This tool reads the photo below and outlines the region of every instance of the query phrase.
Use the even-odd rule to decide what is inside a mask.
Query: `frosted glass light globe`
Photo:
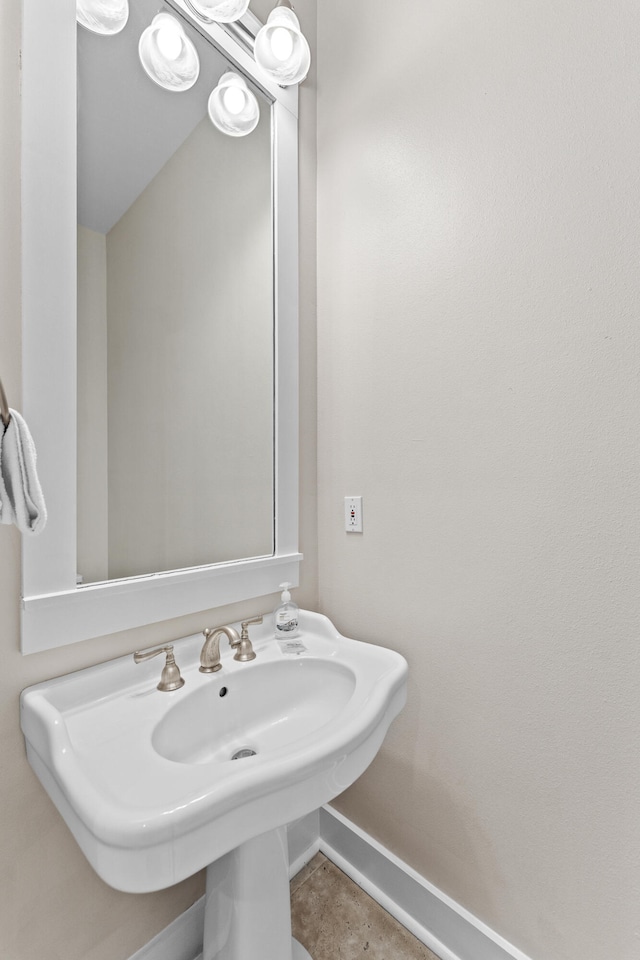
[[[232,22],[238,20],[247,12],[250,0],[189,0],[190,5],[196,14],[200,16],[202,19],[217,22]]]
[[[255,96],[248,86],[243,77],[233,71],[227,71],[220,79],[218,84],[209,97],[208,110],[211,121],[220,131],[230,136],[238,137],[247,135],[253,131],[259,122],[259,106]]]
[[[92,32],[104,35],[115,35],[123,29],[127,22],[129,14],[129,5],[128,0],[76,0],[76,19],[79,24]]]
[[[200,67],[197,51],[178,20],[170,14],[162,12],[155,16],[150,26],[145,29],[140,38],[138,50],[141,63],[148,76],[157,84],[174,92],[182,92],[191,88],[198,78]]]
[[[298,18],[290,7],[278,6],[270,13],[266,23],[257,34],[254,47],[255,60],[267,76],[282,86],[294,85],[304,80],[309,70],[311,57],[309,46],[300,29]]]

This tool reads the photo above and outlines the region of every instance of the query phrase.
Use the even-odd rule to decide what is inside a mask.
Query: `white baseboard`
[[[290,875],[294,876],[319,850],[323,853],[442,960],[531,960],[527,956],[488,927],[335,810],[328,806],[287,826],[290,861]],[[201,960],[204,902],[203,897],[129,960]]]
[[[367,834],[328,805],[320,810],[320,850],[396,919],[443,960],[530,960],[524,954],[443,893]]]
[[[202,897],[155,937],[132,956],[129,960],[195,960],[201,954],[203,937],[204,921],[204,897]]]

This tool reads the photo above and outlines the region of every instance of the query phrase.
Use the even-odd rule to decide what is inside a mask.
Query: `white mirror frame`
[[[251,54],[222,25],[195,23],[184,0],[165,0],[217,46],[237,69],[252,79],[273,103],[274,156],[273,161],[275,286],[275,548],[273,557],[249,559],[78,587],[76,581],[76,0],[23,0],[22,97],[22,183],[23,411],[38,449],[38,468],[49,515],[46,529],[36,538],[23,537],[22,653],[28,654],[275,592],[283,580],[298,585],[301,555],[298,551],[298,173],[297,88],[282,89],[259,75]]]

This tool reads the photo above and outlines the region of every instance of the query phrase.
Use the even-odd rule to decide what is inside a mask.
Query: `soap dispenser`
[[[281,602],[276,608],[274,612],[275,628],[275,636],[279,639],[288,639],[297,636],[299,627],[299,608],[291,599],[291,595],[288,589],[292,583],[286,582],[279,585],[283,591],[281,595]]]

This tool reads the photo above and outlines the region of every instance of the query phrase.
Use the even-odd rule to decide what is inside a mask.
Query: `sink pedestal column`
[[[286,829],[282,827],[268,832],[244,843],[207,867],[203,960],[312,960],[307,951],[291,937],[291,927],[288,855]]]

